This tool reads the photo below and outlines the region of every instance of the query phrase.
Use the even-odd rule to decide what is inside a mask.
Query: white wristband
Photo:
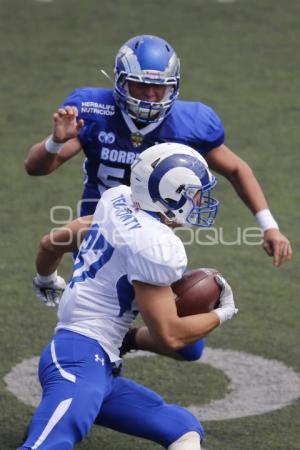
[[[57,271],[56,271],[51,274],[46,276],[40,275],[38,272],[36,275],[37,280],[42,284],[48,284],[52,282],[55,282],[57,278]]]
[[[279,229],[279,227],[277,223],[271,213],[269,209],[264,209],[255,214],[256,220],[262,231],[265,231],[272,228]]]
[[[46,140],[45,145],[45,147],[46,151],[52,154],[55,154],[59,153],[59,152],[64,144],[65,143],[59,143],[54,141],[52,135]]]

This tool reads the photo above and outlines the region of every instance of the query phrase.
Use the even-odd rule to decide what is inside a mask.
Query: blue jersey
[[[92,214],[101,195],[107,189],[121,184],[130,185],[130,168],[137,155],[152,145],[165,142],[177,142],[192,147],[205,157],[210,150],[219,146],[224,142],[224,127],[219,117],[211,108],[200,102],[176,101],[169,114],[162,122],[151,124],[139,129],[130,117],[121,112],[114,100],[112,89],[84,87],[76,90],[67,97],[62,106],[76,106],[79,114],[78,118],[83,119],[85,124],[80,132],[79,137],[86,159],[84,163],[85,183],[81,215]]]

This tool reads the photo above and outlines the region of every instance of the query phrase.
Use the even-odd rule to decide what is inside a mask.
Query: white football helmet
[[[200,154],[188,146],[176,143],[164,143],[153,146],[142,152],[133,164],[131,170],[131,179],[132,199],[137,207],[147,211],[163,213],[169,221],[184,225],[203,227],[208,227],[212,225],[218,210],[219,202],[210,196],[212,188],[216,185],[217,180],[209,171],[207,163]]]

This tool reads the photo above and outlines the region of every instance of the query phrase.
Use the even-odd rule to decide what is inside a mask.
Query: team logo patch
[[[113,144],[115,141],[115,134],[112,132],[108,132],[108,133],[104,131],[100,131],[98,135],[98,140],[103,144]]]
[[[137,133],[131,133],[130,137],[133,147],[137,148],[138,147],[143,143],[144,137],[140,132],[135,132]]]

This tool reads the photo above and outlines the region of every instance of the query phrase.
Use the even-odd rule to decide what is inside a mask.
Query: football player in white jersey
[[[213,312],[179,318],[177,313],[171,284],[182,277],[188,263],[184,246],[168,225],[211,226],[217,213],[218,201],[211,196],[211,191],[216,182],[203,158],[194,150],[184,145],[167,143],[148,148],[134,163],[131,174],[131,187],[121,186],[107,190],[99,202],[93,217],[81,218],[42,240],[36,260],[39,297],[49,296],[49,283],[52,279],[52,295],[61,285],[56,272],[67,240],[71,250],[77,236],[84,237],[74,264],[73,276],[65,290],[58,308],[58,321],[54,337],[42,352],[39,367],[39,376],[43,391],[43,397],[32,419],[27,439],[20,449],[69,450],[84,438],[94,423],[121,432],[151,440],[170,450],[199,450],[204,436],[203,425],[187,410],[177,405],[167,403],[156,393],[121,376],[112,377],[113,366],[120,363],[119,348],[125,334],[139,311],[142,315],[151,338],[160,349],[177,350],[203,337],[237,313],[231,288],[222,277],[216,278],[221,287],[220,304]],[[43,280],[48,288],[42,289]]]

